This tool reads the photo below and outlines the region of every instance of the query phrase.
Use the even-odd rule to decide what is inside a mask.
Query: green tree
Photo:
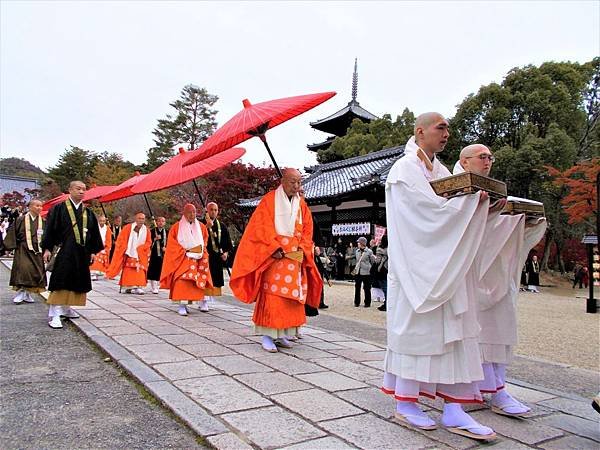
[[[83,149],[72,145],[70,149],[66,149],[60,157],[58,163],[49,169],[48,176],[57,183],[62,191],[66,192],[69,182],[75,180],[80,180],[87,183],[92,175],[95,167],[100,158],[95,152]]]
[[[491,147],[497,158],[492,175],[506,182],[510,194],[543,201],[549,224],[542,264],[543,268],[553,267],[563,271],[562,250],[567,240],[580,232],[579,228],[569,226],[560,201],[566,192],[550,182],[545,166],[551,166],[561,170],[568,169],[578,161],[592,157],[598,153],[599,141],[599,105],[600,57],[584,64],[548,62],[538,67],[530,65],[512,69],[500,84],[494,83],[481,87],[477,93],[469,95],[458,107],[456,115],[450,120],[451,134],[448,146],[450,150],[440,155],[448,165],[454,164],[462,147],[477,142]],[[551,245],[556,244],[556,261],[548,261]]]
[[[145,171],[151,171],[175,155],[174,147],[183,147],[189,150],[194,150],[215,131],[217,123],[215,118],[217,111],[212,108],[218,99],[216,95],[209,94],[206,89],[192,85],[188,85],[183,88],[179,99],[169,104],[175,110],[175,114],[167,114],[165,119],[159,119],[156,127],[153,131],[155,145],[147,151],[147,161],[145,167]]]
[[[329,148],[319,151],[317,155],[317,160],[321,163],[323,163],[345,159],[404,144],[410,137],[413,133],[415,118],[414,114],[406,108],[401,115],[397,116],[396,120],[392,122],[390,114],[385,114],[381,119],[376,119],[368,123],[363,122],[359,119],[354,119],[345,136],[337,137]]]
[[[520,148],[525,139],[531,136],[545,138],[553,123],[564,131],[577,145],[576,154],[577,158],[591,157],[593,152],[598,150],[598,133],[600,66],[600,57],[593,60],[584,64],[565,62],[561,63],[551,62],[545,63],[538,67],[530,65],[520,68],[514,68],[509,72],[501,84],[494,83],[481,87],[477,94],[471,94],[460,104],[454,117],[450,120],[451,134],[448,146],[451,150],[441,155],[449,163],[455,161],[461,148],[475,142],[484,144],[495,150],[508,145],[515,149]]]

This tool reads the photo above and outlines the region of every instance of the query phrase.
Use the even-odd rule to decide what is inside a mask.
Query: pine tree
[[[215,118],[217,111],[212,108],[218,99],[216,95],[209,94],[206,89],[192,85],[188,85],[183,88],[179,99],[169,104],[177,111],[173,114],[167,114],[165,119],[159,119],[157,126],[153,131],[155,146],[147,150],[147,161],[145,167],[146,171],[151,171],[175,155],[174,148],[183,147],[189,150],[194,150],[215,131],[217,123]]]

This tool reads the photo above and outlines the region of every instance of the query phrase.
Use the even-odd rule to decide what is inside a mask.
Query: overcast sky
[[[306,149],[306,144],[322,141],[327,135],[310,128],[309,124],[344,107],[350,99],[354,57],[358,58],[359,79],[358,101],[375,116],[390,113],[394,117],[407,107],[416,114],[435,109],[451,118],[458,104],[482,85],[500,81],[511,68],[553,60],[585,62],[600,54],[600,1],[468,2],[385,2],[365,1],[343,2],[216,2],[116,1],[32,2],[0,1],[0,157],[22,156],[45,170],[72,144],[89,150],[117,152],[136,164],[144,163],[147,149],[153,145],[151,132],[158,119],[173,111],[168,104],[178,98],[184,85],[194,83],[219,97],[217,121],[222,125],[242,107],[241,99],[248,98],[254,103],[277,98],[332,90],[338,93],[330,101],[266,133],[279,165],[301,167],[317,163],[314,154]],[[241,145],[249,151],[243,160],[261,166],[269,159],[260,141],[255,138]]]

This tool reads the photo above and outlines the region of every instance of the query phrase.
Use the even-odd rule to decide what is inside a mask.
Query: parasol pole
[[[150,214],[151,218],[154,224],[155,220],[154,215],[148,200],[145,193],[143,194],[142,194],[145,201]]]
[[[193,183],[194,186],[202,204],[203,208],[206,208],[205,200],[203,198],[201,194],[198,186],[195,179],[196,178],[192,179]]]
[[[103,213],[104,215],[104,216],[108,218],[107,214],[106,213],[105,209],[102,202],[99,202],[100,205]]]
[[[279,177],[282,178],[282,173],[278,165],[275,160],[270,148],[267,142],[265,134],[263,133],[264,134],[259,134],[258,136],[261,140],[266,148],[269,155],[271,159]]]

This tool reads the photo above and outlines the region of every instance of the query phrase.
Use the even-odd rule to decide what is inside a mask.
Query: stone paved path
[[[292,348],[271,355],[262,350],[259,337],[252,334],[250,310],[230,303],[215,302],[207,314],[194,309],[188,317],[179,316],[164,292],[139,296],[120,294],[115,282],[95,282],[86,307],[78,309],[82,317],[73,323],[194,430],[216,447],[225,449],[274,448],[299,449],[335,449],[358,448],[368,449],[471,448],[480,446],[477,442],[451,434],[443,429],[427,432],[414,431],[392,422],[395,401],[378,390],[382,377],[383,346],[340,333],[309,326],[303,328],[304,338]],[[495,429],[499,437],[490,447],[497,449],[539,448],[548,449],[579,448],[598,448],[600,441],[599,416],[585,399],[512,385],[510,391],[533,408],[530,418],[519,420],[496,415],[484,406],[469,407],[476,419]],[[440,416],[441,402],[426,401],[425,406],[433,416]]]

